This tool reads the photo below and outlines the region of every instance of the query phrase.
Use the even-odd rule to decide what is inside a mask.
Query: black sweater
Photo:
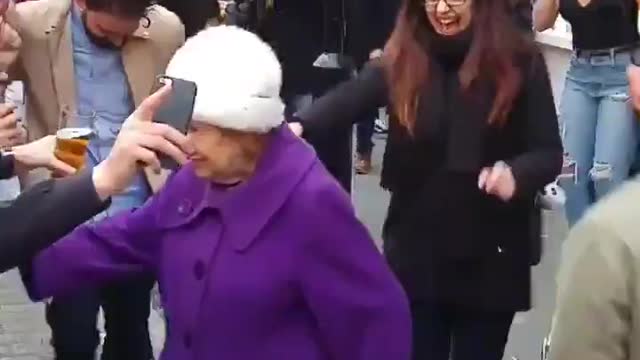
[[[489,90],[470,98],[461,94],[458,78],[458,69],[464,58],[464,53],[459,58],[443,56],[433,57],[430,80],[425,89],[428,95],[420,98],[414,137],[409,136],[404,128],[392,119],[385,151],[381,185],[392,193],[383,235],[386,256],[411,298],[459,303],[465,306],[514,311],[528,309],[530,296],[529,268],[533,258],[532,243],[540,240],[531,237],[532,226],[536,226],[534,201],[536,192],[555,179],[562,165],[562,149],[551,88],[545,63],[541,55],[529,56],[520,63],[524,80],[505,127],[491,126],[487,121],[494,94]],[[306,131],[313,132],[340,122],[355,122],[364,110],[388,104],[388,85],[380,67],[371,63],[359,77],[342,85],[314,103],[312,107],[298,115]],[[477,184],[480,170],[501,160],[510,164],[516,183],[516,196],[506,203],[479,190]]]

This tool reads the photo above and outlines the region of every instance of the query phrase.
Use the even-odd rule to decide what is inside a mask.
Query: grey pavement
[[[540,356],[540,345],[549,328],[554,298],[554,277],[558,262],[559,246],[566,233],[566,226],[561,215],[549,213],[545,218],[545,255],[542,263],[534,269],[533,290],[535,309],[525,314],[519,314],[514,322],[505,359],[510,360],[515,357],[519,360],[538,360]],[[49,342],[49,331],[44,321],[44,305],[29,303],[16,272],[11,272],[0,277],[0,360],[41,360],[53,358]],[[364,221],[379,244],[381,229],[389,196],[378,186],[381,163],[382,139],[376,139],[376,146],[374,150],[374,171],[371,175],[355,177],[355,185],[354,200],[358,214]],[[150,323],[152,339],[157,354],[160,350],[164,340],[164,329],[161,315],[154,311]]]

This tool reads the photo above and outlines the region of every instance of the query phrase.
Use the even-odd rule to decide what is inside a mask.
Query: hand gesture
[[[75,173],[77,171],[73,167],[56,158],[54,154],[56,138],[53,134],[24,145],[17,146],[13,148],[13,153],[16,165],[17,172],[28,171],[37,168],[46,168],[52,171],[53,173],[62,177]]]
[[[383,55],[383,50],[381,49],[374,49],[374,50],[370,52],[369,57],[370,60],[381,58]]]
[[[160,161],[157,156],[158,151],[171,157],[180,164],[186,163],[188,157],[193,151],[187,140],[186,136],[170,126],[165,124],[151,122],[155,113],[159,107],[166,99],[170,93],[172,87],[168,84],[144,100],[141,104],[125,122],[108,157],[94,169],[93,178],[98,194],[103,199],[121,192],[126,189],[138,173],[141,167],[150,166],[156,173],[161,171]]]
[[[511,200],[515,194],[516,186],[515,179],[510,167],[506,163],[499,161],[492,167],[484,168],[479,175],[478,184],[479,189],[489,194],[496,196],[505,202]]]
[[[4,16],[7,11],[12,4],[12,0],[0,0],[0,16]]]
[[[4,104],[0,104],[0,148],[12,147],[24,143],[26,136],[26,130],[19,124],[17,116],[15,113],[15,106]]]
[[[17,31],[12,25],[16,20],[16,12],[15,5],[13,0],[0,0],[0,42],[3,48],[15,50],[21,46],[21,39]],[[10,65],[18,54],[0,53],[1,57]]]
[[[292,123],[288,123],[289,128],[295,135],[299,137],[302,136],[304,130],[302,124],[298,122],[290,122]]]

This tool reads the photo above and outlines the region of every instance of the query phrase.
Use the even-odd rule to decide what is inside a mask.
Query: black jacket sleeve
[[[5,155],[3,156],[1,152],[0,155],[0,180],[8,179],[14,176],[14,159],[12,155]]]
[[[69,178],[47,181],[36,185],[19,196],[12,205],[6,208],[0,209],[0,273],[27,262],[39,251],[47,247],[79,225],[90,219],[108,207],[109,202],[104,202],[99,199],[94,186],[90,171]]]
[[[563,149],[561,141],[556,109],[553,98],[547,67],[543,55],[539,55],[534,58],[524,86],[525,122],[524,130],[526,135],[525,142],[526,152],[508,161],[515,179],[517,196],[530,196],[543,189],[545,185],[555,180],[561,171],[563,158]]]
[[[360,116],[370,110],[386,106],[388,101],[387,88],[383,70],[378,62],[370,62],[357,77],[345,82],[318,99],[309,107],[294,115],[290,122],[300,122],[306,132],[310,133],[335,127],[345,123],[354,123],[360,120]]]

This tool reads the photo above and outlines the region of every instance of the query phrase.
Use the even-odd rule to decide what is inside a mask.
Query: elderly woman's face
[[[472,15],[471,6],[473,0],[424,0],[426,14],[429,21],[437,33],[446,36],[450,36],[458,34],[468,28],[471,22]]]
[[[233,184],[244,180],[251,176],[264,147],[265,139],[264,135],[253,134],[223,129],[193,120],[188,135],[189,140],[195,149],[195,153],[191,158],[197,176],[206,179],[223,184]]]

